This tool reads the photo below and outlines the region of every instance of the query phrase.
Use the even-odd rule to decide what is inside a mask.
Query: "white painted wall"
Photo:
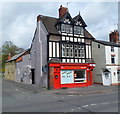
[[[115,64],[118,64],[118,47],[114,47],[114,52],[111,52],[111,46],[105,46],[106,59],[106,64],[111,64],[111,55],[114,54],[115,54]]]
[[[119,58],[118,53],[118,47],[114,47],[114,52],[111,52],[111,46],[105,46],[106,58],[106,68],[110,70],[111,74],[111,79],[112,77],[111,81],[112,79],[112,84],[118,83],[118,79],[117,70],[119,66],[118,67],[119,61],[117,60],[119,60],[118,56]],[[115,54],[115,64],[112,64],[111,61],[111,55],[112,55]]]
[[[117,83],[118,83],[118,77],[117,72],[118,66],[106,66],[107,70],[108,68],[111,73],[111,79],[112,77],[111,81],[112,79],[112,84]]]

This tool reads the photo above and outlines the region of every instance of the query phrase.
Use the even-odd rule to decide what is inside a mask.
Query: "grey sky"
[[[54,17],[58,17],[58,8],[62,5],[66,7],[66,3],[58,2],[49,2],[51,3],[45,2],[20,2],[13,2],[9,3],[2,3],[2,41],[9,41],[9,40],[13,42],[20,47],[26,48],[25,49],[30,47],[30,44],[32,40],[36,26],[36,16],[40,14]],[[116,2],[71,2],[68,6],[69,11],[72,17],[76,16],[79,12],[79,10],[88,27],[87,28],[90,33],[97,39],[105,40],[108,41],[109,36],[108,38],[109,33],[115,29],[117,29],[118,17],[118,3]]]

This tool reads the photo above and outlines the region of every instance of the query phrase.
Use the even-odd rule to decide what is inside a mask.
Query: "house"
[[[98,40],[94,40],[92,43],[92,56],[96,63],[96,66],[93,72],[94,77],[93,79],[94,83],[97,83],[105,85],[118,85],[120,82],[120,47],[119,38],[119,34],[117,30],[114,30],[116,31],[110,33],[109,38],[109,42],[105,41]]]
[[[31,59],[31,63],[32,79],[34,79],[34,83],[42,87],[53,89],[68,88],[80,87],[84,87],[89,86],[93,84],[93,74],[92,74],[95,64],[92,57],[92,41],[94,38],[87,30],[86,28],[87,26],[80,13],[76,16],[72,18],[68,10],[68,8],[64,7],[61,5],[59,9],[59,16],[58,18],[46,16],[41,15],[37,16],[37,26],[35,32],[34,37],[32,41],[30,52]]]
[[[29,52],[26,54],[22,55],[22,61],[16,62],[16,82],[22,82],[28,84],[34,84],[34,79],[32,79],[32,75],[31,64],[31,58],[29,53],[30,53],[30,50],[28,50]]]
[[[19,70],[23,71],[21,70],[24,69],[25,71],[26,68],[24,67],[28,64],[29,66],[31,62],[28,62],[25,60],[27,56],[28,58],[30,51],[29,49],[16,55],[12,57],[11,58],[9,54],[8,59],[6,62],[5,69],[5,79],[6,79],[18,82],[22,82],[25,80],[21,78],[24,74],[24,73],[25,72],[21,72],[23,73],[22,75]],[[20,73],[21,75],[22,76],[19,75]],[[21,63],[21,62],[22,62],[22,66]],[[21,61],[23,61],[25,62],[23,62]]]

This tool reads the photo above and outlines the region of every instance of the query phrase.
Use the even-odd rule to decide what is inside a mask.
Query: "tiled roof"
[[[46,16],[41,16],[41,19],[48,32],[48,33],[59,34],[60,34],[56,28],[55,26],[59,19],[59,18],[50,17]],[[88,32],[85,28],[85,37],[88,38],[95,38]]]
[[[12,59],[5,61],[8,62],[13,61],[17,59],[22,56],[22,55],[28,51],[30,50],[28,49],[24,51],[18,54],[17,54],[12,57],[10,58]]]
[[[50,33],[59,34],[58,30],[56,29],[55,25],[58,19],[56,18],[46,16],[42,16],[42,18],[41,19],[46,28],[49,34]]]
[[[115,42],[110,42],[99,40],[94,40],[94,41],[99,43],[105,45],[111,46],[120,47],[120,44],[114,43]]]

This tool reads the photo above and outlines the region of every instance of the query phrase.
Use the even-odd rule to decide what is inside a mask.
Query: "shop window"
[[[74,73],[75,83],[86,82],[86,75],[85,70],[80,70],[82,69],[78,70],[75,70]]]
[[[74,71],[72,70],[61,70],[61,84],[65,84],[74,83]]]

